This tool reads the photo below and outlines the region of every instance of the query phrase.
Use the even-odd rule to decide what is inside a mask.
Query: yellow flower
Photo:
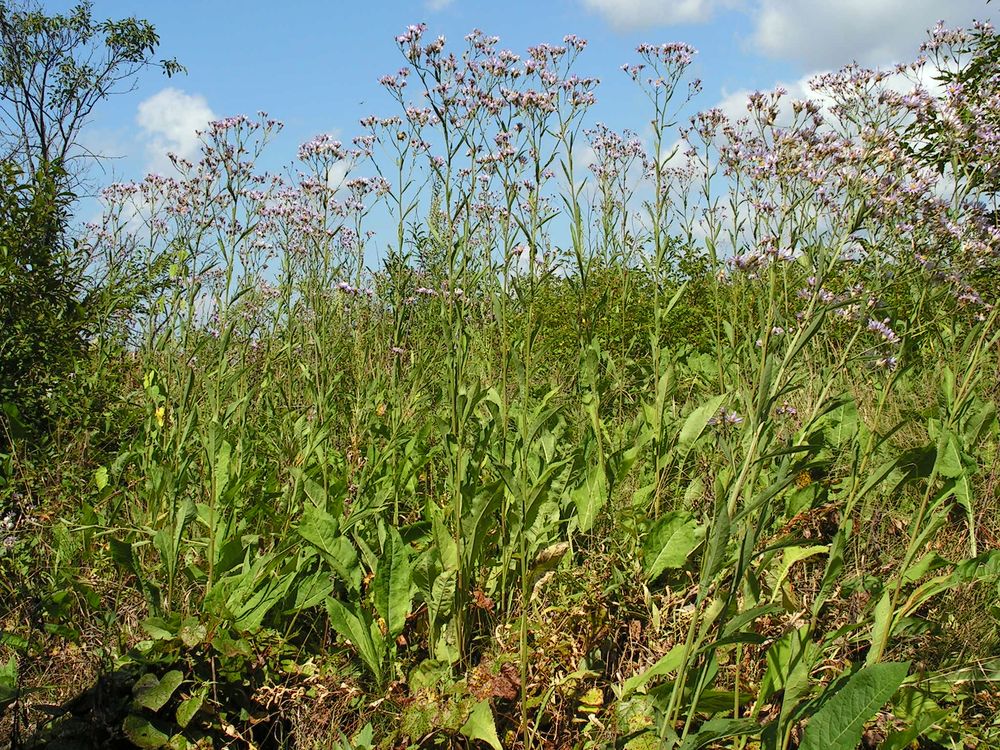
[[[161,405],[155,409],[155,417],[157,422],[160,427],[163,427],[165,422],[165,406]]]

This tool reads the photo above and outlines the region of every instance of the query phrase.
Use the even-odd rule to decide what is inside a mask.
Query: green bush
[[[5,162],[0,169],[0,339],[0,404],[7,404],[5,411],[31,430],[40,429],[52,419],[53,394],[72,371],[75,359],[85,346],[85,313],[78,297],[82,272],[79,263],[74,260],[66,239],[67,207],[72,197],[59,189],[59,169],[55,166],[38,172],[33,180],[25,180],[16,168]]]

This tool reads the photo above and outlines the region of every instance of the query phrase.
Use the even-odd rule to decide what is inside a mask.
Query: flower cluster
[[[744,418],[734,411],[722,407],[717,414],[708,420],[708,424],[714,426],[730,427],[744,423]]]

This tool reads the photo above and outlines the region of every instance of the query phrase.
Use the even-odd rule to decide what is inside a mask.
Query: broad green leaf
[[[598,514],[605,504],[608,495],[606,477],[603,467],[596,465],[589,471],[583,484],[576,488],[571,495],[577,510],[577,521],[578,529],[582,532],[586,532],[592,529]]]
[[[932,551],[927,553],[913,563],[902,573],[901,577],[902,581],[908,584],[913,583],[923,578],[930,572],[949,566],[951,563],[936,552]]]
[[[944,477],[953,479],[962,476],[964,471],[958,439],[956,435],[949,430],[943,430],[939,436],[937,443],[937,453],[934,467],[938,474]]]
[[[447,569],[438,575],[433,582],[431,590],[431,597],[427,604],[432,621],[439,622],[451,616],[455,599],[457,570]]]
[[[620,690],[619,700],[624,700],[633,693],[644,688],[650,680],[676,671],[681,665],[684,653],[684,644],[677,644],[672,648],[652,666],[626,680]]]
[[[197,618],[185,618],[178,633],[182,643],[189,648],[193,648],[204,642],[207,634],[207,630],[206,626],[198,621]]]
[[[967,473],[962,475],[954,479],[954,484],[952,490],[955,500],[965,513],[967,523],[969,528],[970,548],[970,552],[973,557],[977,556],[978,550],[976,536],[976,516],[973,501],[973,493]]]
[[[351,738],[351,746],[356,750],[370,750],[374,747],[373,740],[374,730],[372,724],[368,723]]]
[[[954,405],[954,399],[956,380],[953,370],[949,367],[945,366],[942,372],[942,392],[945,398],[945,402],[950,412]]]
[[[170,699],[175,691],[183,683],[183,674],[177,670],[170,670],[158,680],[154,676],[148,673],[138,680],[133,688],[134,702],[137,705],[155,712],[160,710]]]
[[[858,747],[865,723],[891,698],[906,677],[909,669],[909,662],[901,663],[882,663],[862,668],[820,708],[807,724],[799,750],[854,750]]]
[[[705,492],[705,483],[701,476],[696,475],[689,484],[684,495],[684,502],[685,506],[689,507],[699,502]]]
[[[362,660],[371,671],[377,680],[381,680],[384,644],[380,638],[376,641],[374,633],[378,631],[373,629],[368,617],[360,610],[355,607],[351,610],[338,600],[328,597],[326,604],[331,624],[338,634],[354,646]]]
[[[765,655],[767,666],[760,688],[760,698],[765,700],[778,691],[796,689],[808,681],[809,665],[808,651],[810,644],[808,627],[803,626],[785,634],[771,645]]]
[[[111,538],[108,541],[110,553],[113,561],[127,570],[141,580],[141,576],[136,563],[133,546],[130,542]]]
[[[216,503],[216,507],[219,507],[219,502],[229,483],[230,479],[230,466],[232,454],[232,446],[229,441],[223,440],[216,456],[214,467],[214,492]]]
[[[154,640],[169,640],[175,637],[177,633],[177,623],[172,624],[163,618],[151,617],[141,621],[141,626],[150,636]]]
[[[94,482],[99,492],[108,486],[109,480],[108,469],[104,466],[100,466],[94,473]]]
[[[253,567],[244,573],[233,576],[233,585],[224,605],[231,616],[234,626],[244,632],[255,632],[260,629],[265,617],[277,603],[281,601],[294,581],[294,573],[279,575],[269,566]]]
[[[808,547],[798,546],[785,547],[782,552],[782,560],[774,580],[771,602],[775,601],[780,595],[781,587],[793,566],[798,562],[828,551],[829,547],[825,545],[816,545]]]
[[[819,592],[814,601],[812,607],[813,614],[816,615],[838,585],[844,566],[844,551],[853,529],[853,521],[849,519],[844,519],[834,536],[829,547],[829,553]]]
[[[19,696],[18,686],[18,661],[16,657],[11,656],[6,663],[0,663],[0,709],[12,702]]]
[[[433,688],[446,683],[452,679],[452,671],[450,662],[425,659],[410,671],[407,677],[407,681],[411,690],[416,691],[426,688]]]
[[[653,524],[643,543],[644,565],[647,580],[652,581],[666,570],[682,567],[692,552],[699,544],[704,534],[704,529],[699,527],[694,517],[684,511],[673,511],[665,514]]]
[[[497,735],[494,718],[488,701],[482,701],[475,704],[468,719],[460,729],[461,733],[470,740],[474,741],[479,740],[485,742],[495,750],[504,750]]]
[[[974,558],[965,560],[955,565],[954,569],[949,573],[938,576],[924,582],[907,598],[907,612],[912,611],[929,599],[957,586],[977,581],[996,580],[1000,575],[1000,550],[993,550]]]
[[[789,725],[796,720],[796,711],[810,689],[810,676],[821,653],[821,647],[811,639],[810,626],[804,625],[788,634],[788,639],[781,638],[774,646],[783,645],[776,653],[779,659],[772,660],[772,650],[767,651],[768,672],[780,662],[780,676],[782,683],[781,707],[777,725],[780,732],[784,732]]]
[[[295,587],[295,600],[293,606],[294,611],[301,611],[322,604],[331,590],[331,584],[328,573],[320,572],[312,575],[299,578]]]
[[[709,744],[731,737],[752,735],[760,732],[762,727],[759,721],[752,719],[735,719],[718,717],[711,719],[700,726],[694,734],[688,735],[679,747],[679,750],[696,750]]]
[[[401,633],[405,625],[406,617],[409,613],[412,599],[412,572],[407,549],[396,529],[389,526],[382,555],[372,586],[375,608],[387,625],[389,637],[394,638]]]
[[[701,585],[704,589],[723,567],[726,557],[730,540],[730,531],[732,523],[726,498],[726,489],[721,490],[721,477],[717,477],[716,496],[714,517],[708,533],[707,547],[702,565]]]
[[[165,747],[169,743],[170,737],[159,729],[148,719],[135,714],[129,714],[123,723],[122,728],[127,738],[136,746],[145,750],[155,750]]]
[[[902,730],[896,731],[889,734],[880,746],[880,750],[910,750],[922,734],[935,724],[947,717],[951,711],[941,709],[925,711],[915,718],[910,726]]]
[[[178,706],[175,713],[177,724],[182,728],[186,728],[202,706],[207,695],[207,688],[203,687],[197,690],[188,698],[182,701]]]
[[[704,430],[710,419],[716,415],[726,398],[725,394],[713,397],[695,409],[687,416],[678,436],[678,447],[683,451],[688,451]]]
[[[360,587],[360,570],[356,551],[350,540],[340,534],[338,521],[324,510],[313,506],[307,506],[297,530],[298,534],[315,548],[334,572],[354,591]]]
[[[997,419],[997,409],[995,404],[991,401],[985,403],[975,415],[968,421],[963,432],[967,449],[972,450],[989,437],[988,433],[993,429]]]
[[[874,665],[881,656],[890,635],[890,629],[894,620],[894,615],[892,611],[891,592],[887,589],[880,598],[875,607],[873,619],[872,641],[872,647],[869,651],[866,660],[869,666]]]
[[[843,449],[846,444],[854,438],[858,431],[860,422],[855,402],[850,400],[822,417],[819,422],[822,426],[823,441],[829,446],[837,450]]]

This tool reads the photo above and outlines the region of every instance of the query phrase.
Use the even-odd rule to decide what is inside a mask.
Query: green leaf
[[[839,451],[857,435],[860,422],[855,402],[851,400],[826,414],[817,421],[817,425],[821,429],[824,442],[832,448]]]
[[[979,411],[968,421],[963,432],[966,448],[970,450],[979,445],[990,437],[990,433],[997,421],[997,409],[995,404],[991,401],[985,403]]]
[[[571,496],[577,510],[577,521],[578,529],[582,532],[587,532],[592,528],[599,512],[603,507],[608,497],[606,475],[604,469],[599,465],[595,465],[590,469],[583,484],[575,489]]]
[[[223,440],[217,453],[214,468],[214,493],[216,502],[214,506],[219,507],[219,502],[230,480],[230,466],[232,454],[232,445],[228,441]]]
[[[707,745],[729,737],[752,735],[760,732],[763,726],[755,719],[735,719],[718,717],[710,720],[701,725],[695,733],[687,736],[680,746],[678,750],[696,750]]]
[[[104,466],[100,466],[94,473],[94,482],[99,492],[108,486],[109,480],[108,469]]]
[[[954,404],[955,382],[955,376],[950,367],[945,366],[942,373],[942,391],[945,398],[945,402],[950,412]]]
[[[692,515],[681,511],[673,511],[665,514],[657,520],[647,535],[643,545],[644,557],[644,567],[647,580],[652,581],[666,570],[682,567],[694,549],[698,546],[705,531],[700,528]]]
[[[795,564],[818,554],[827,552],[829,547],[825,545],[814,545],[809,547],[799,546],[792,546],[782,549],[781,563],[775,576],[771,601],[776,601],[780,595],[782,586],[791,569]]]
[[[18,687],[18,663],[16,657],[11,656],[6,663],[0,663],[0,709],[17,699],[19,694]]]
[[[265,557],[257,560],[251,568],[243,572],[226,577],[222,584],[211,591],[213,597],[217,591],[225,595],[224,609],[235,627],[244,632],[256,632],[262,626],[263,620],[274,606],[281,601],[294,581],[294,573],[279,575],[274,569],[275,560]]]
[[[730,533],[732,522],[728,509],[726,495],[728,491],[720,481],[721,477],[717,477],[714,517],[710,529],[704,559],[701,565],[701,586],[706,586],[723,568],[730,540]]]
[[[880,750],[909,750],[923,733],[948,716],[950,711],[942,709],[926,711],[915,718],[912,724],[907,728],[890,733],[880,746]]]
[[[183,682],[183,674],[177,670],[171,670],[158,680],[153,675],[148,673],[138,680],[133,688],[134,704],[155,712],[160,710],[170,699],[175,691]]]
[[[141,579],[136,563],[132,544],[127,541],[112,538],[108,540],[109,550],[113,561],[137,577]]]
[[[684,451],[689,450],[702,433],[707,425],[709,420],[717,414],[726,397],[725,394],[714,397],[692,411],[685,420],[678,437],[678,446]]]
[[[141,626],[150,636],[154,640],[169,640],[175,637],[177,633],[177,625],[173,624],[162,618],[156,617],[151,617],[141,621]]]
[[[197,690],[188,698],[182,701],[178,706],[175,714],[178,725],[182,728],[186,728],[202,706],[207,695],[207,688],[203,687]]]
[[[411,605],[413,592],[411,566],[406,546],[395,528],[389,526],[382,555],[372,586],[375,609],[387,624],[389,637],[394,638],[402,632]]]
[[[207,629],[205,625],[199,622],[197,618],[192,617],[184,619],[178,632],[179,637],[184,645],[189,648],[193,648],[201,644],[205,639],[207,635]]]
[[[891,634],[890,629],[895,619],[892,611],[891,592],[887,589],[881,596],[874,609],[872,637],[872,648],[868,651],[867,662],[870,666],[875,664],[876,660],[880,658],[887,642]]]
[[[961,452],[957,436],[949,430],[943,430],[939,436],[937,443],[937,452],[934,468],[941,476],[954,479],[963,475],[964,471],[961,456]]]
[[[968,476],[964,473],[953,480],[952,492],[957,503],[964,511],[969,529],[970,551],[972,557],[977,556],[978,550],[976,536],[976,515],[973,503],[973,491]]]
[[[360,570],[356,551],[350,540],[340,534],[338,521],[324,510],[313,506],[307,506],[297,530],[298,534],[318,551],[330,568],[342,578],[353,591],[360,587]]]
[[[909,662],[901,663],[881,663],[863,668],[849,679],[847,683],[830,698],[810,720],[803,735],[800,750],[854,750],[858,747],[865,723],[891,698],[906,677],[909,669]]]
[[[810,640],[808,626],[802,626],[786,633],[771,645],[765,655],[767,666],[759,691],[761,699],[766,699],[780,690],[788,694],[801,694],[808,682],[813,660],[818,649]]]
[[[651,667],[629,678],[621,687],[619,700],[624,700],[634,692],[643,689],[651,679],[674,672],[680,667],[683,660],[684,652],[684,644],[678,644],[673,647]]]
[[[150,720],[135,714],[131,714],[124,720],[122,728],[127,738],[136,746],[145,750],[154,750],[167,746],[170,737],[152,724]]]
[[[841,524],[834,536],[829,547],[829,553],[819,592],[815,598],[812,607],[812,612],[816,615],[835,589],[839,582],[841,573],[844,568],[844,551],[853,529],[853,520],[845,519]]]
[[[461,733],[471,741],[481,740],[495,750],[504,750],[497,735],[494,718],[488,701],[482,701],[475,704],[468,719],[460,729]]]
[[[431,589],[431,596],[427,603],[432,621],[439,622],[450,617],[452,613],[456,591],[457,571],[452,567],[441,572],[434,580]]]
[[[326,603],[331,625],[344,639],[350,641],[357,651],[362,660],[371,671],[377,680],[381,681],[384,643],[379,635],[376,643],[377,629],[372,627],[369,617],[362,611],[354,606],[350,609],[337,599],[329,598]]]

